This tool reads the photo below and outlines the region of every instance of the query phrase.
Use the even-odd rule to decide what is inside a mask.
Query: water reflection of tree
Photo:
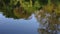
[[[24,11],[23,11],[22,7],[17,8],[19,7],[15,8],[12,10],[7,10],[3,11],[5,10],[1,11],[4,13],[2,14],[9,18],[13,18],[18,19],[23,18],[27,19],[31,14],[32,13],[28,13]]]
[[[60,27],[59,29],[60,25],[60,8],[59,8],[60,4],[59,3],[60,1],[58,0],[52,0],[54,1],[50,0],[49,1],[51,2],[48,2],[48,4],[42,7],[40,10],[35,13],[36,15],[36,17],[40,24],[43,24],[41,25],[43,26],[40,25],[40,27],[38,29],[39,34],[58,34],[58,30],[60,33]],[[59,6],[58,6],[58,5],[59,5]]]
[[[44,25],[41,27],[41,25],[40,26],[38,30],[39,34],[58,34],[58,31],[60,31],[60,28],[59,28],[60,27],[60,16],[59,15],[56,15],[56,13],[54,12],[54,10],[52,10],[52,12],[50,13],[44,10],[43,8],[40,11],[36,12],[36,17],[37,17],[37,19],[39,21],[40,24]],[[40,27],[41,27],[41,28]]]
[[[42,24],[43,26],[41,27],[41,25],[40,25],[40,27],[39,27],[38,31],[40,34],[57,34],[58,31],[60,31],[59,27],[60,27],[60,21],[59,20],[60,17],[57,17],[54,13],[49,14],[49,13],[43,13],[43,14],[42,13],[38,14],[38,16],[36,16],[37,17],[37,19],[40,22],[40,24]],[[42,16],[42,15],[44,15]],[[43,10],[42,10],[43,11]],[[42,15],[41,14],[42,14]],[[40,19],[39,19],[40,18]],[[40,27],[41,27],[41,28]],[[45,27],[45,28],[44,28]]]
[[[0,12],[3,12],[3,16],[4,15],[9,18],[16,18],[14,19],[24,18],[26,19],[32,14],[25,11],[27,10],[24,10],[23,6],[22,8],[20,2],[16,0],[0,0]]]

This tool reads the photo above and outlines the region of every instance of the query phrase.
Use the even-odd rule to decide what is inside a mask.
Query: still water
[[[38,34],[38,30],[39,24],[34,15],[33,13],[30,18],[32,18],[27,20],[21,19],[19,19],[7,18],[1,13],[0,14],[0,34]]]
[[[52,23],[45,22],[47,23],[43,24],[41,24],[47,20],[45,18],[44,20],[43,18],[42,23],[37,20],[40,19],[38,14],[37,18],[38,17],[37,19],[35,14],[33,14],[27,19],[19,18],[21,19],[8,18],[4,15],[2,14],[4,13],[0,13],[0,34],[60,34],[60,24],[53,22],[53,21],[52,19]],[[57,22],[58,22],[58,21],[57,20]],[[60,23],[60,22],[59,21],[59,23]]]

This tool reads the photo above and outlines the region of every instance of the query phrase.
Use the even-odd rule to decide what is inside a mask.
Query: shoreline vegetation
[[[31,13],[38,10],[40,10],[40,9],[42,6],[43,10],[45,10],[45,12],[49,12],[49,13],[52,13],[54,11],[57,15],[60,14],[60,4],[59,3],[60,3],[60,0],[54,0],[52,1],[52,0],[0,0],[0,9],[1,11],[8,11],[8,10],[11,11],[11,10],[14,10],[16,8],[20,9],[22,11],[25,11],[29,13]],[[21,7],[21,8],[18,7]],[[21,9],[22,9],[22,10]]]
[[[31,16],[32,13],[36,14],[38,11],[39,13],[37,15],[39,14],[39,15],[41,15],[41,17],[45,17],[45,15],[44,14],[49,13],[51,16],[53,14],[56,16],[56,18],[60,18],[60,4],[59,4],[60,3],[60,0],[53,0],[53,1],[52,0],[0,0],[0,11],[3,12],[3,15],[5,15],[7,17],[20,19],[19,18],[28,18],[29,16]],[[41,8],[43,11],[40,12]],[[36,12],[36,13],[35,12]],[[42,13],[41,12],[42,12]]]

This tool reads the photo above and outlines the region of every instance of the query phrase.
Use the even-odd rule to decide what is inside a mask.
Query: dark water
[[[31,19],[27,20],[21,19],[19,19],[7,18],[3,15],[2,14],[1,12],[0,15],[0,34],[38,34],[38,29],[39,25],[35,17],[34,18],[34,14],[31,15]]]

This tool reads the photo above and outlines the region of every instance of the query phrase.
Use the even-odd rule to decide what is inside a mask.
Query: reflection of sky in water
[[[33,14],[32,17],[30,20],[26,20],[22,19],[15,20],[12,18],[4,18],[6,17],[1,14],[0,15],[0,34],[38,34],[37,29],[38,29],[38,25],[37,21],[34,16]]]

